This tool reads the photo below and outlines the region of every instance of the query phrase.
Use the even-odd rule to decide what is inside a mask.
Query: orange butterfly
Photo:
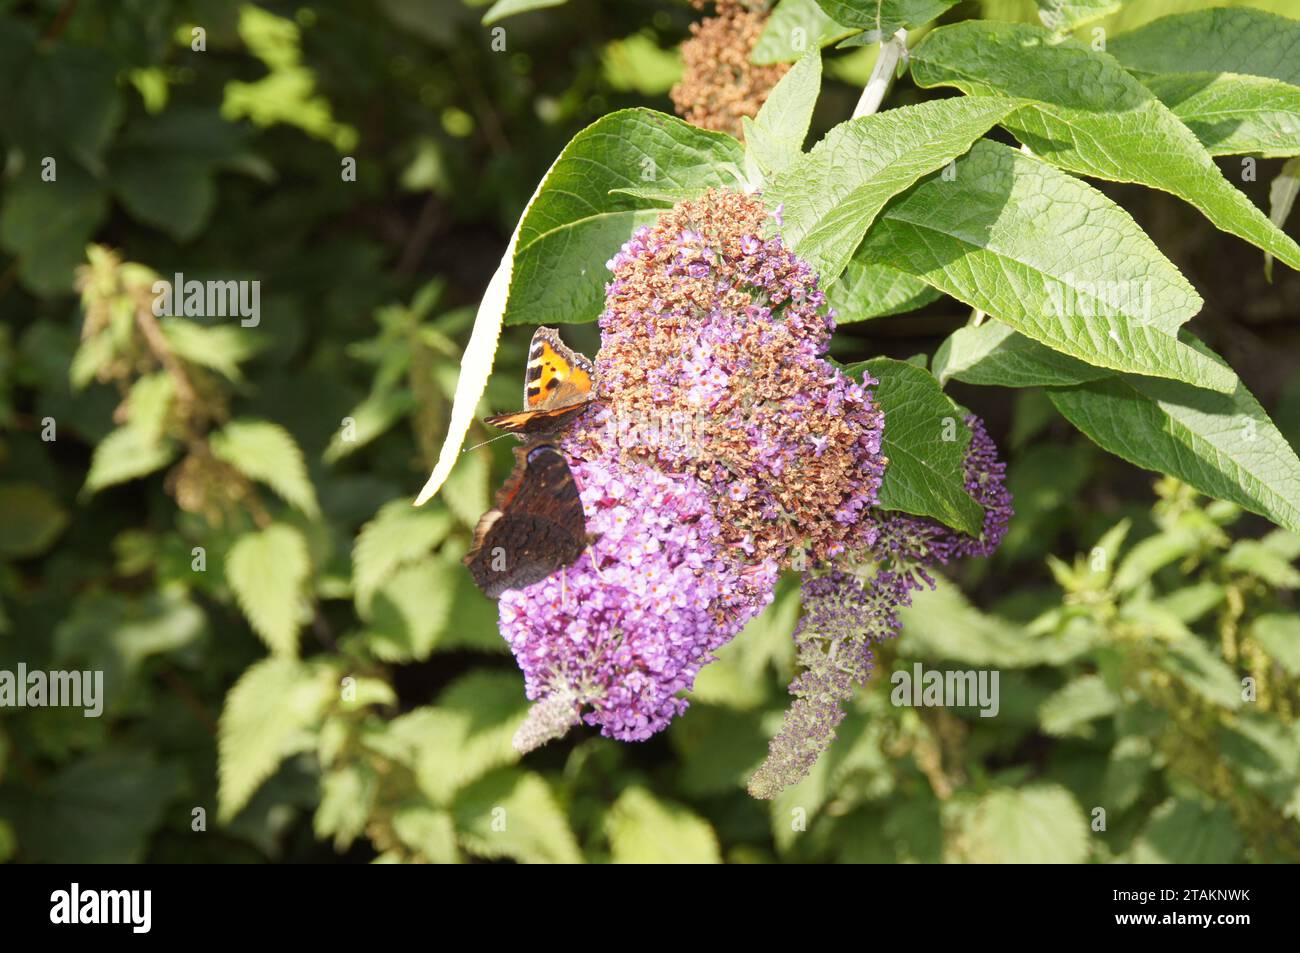
[[[533,336],[526,370],[523,411],[484,417],[484,423],[512,432],[529,435],[557,433],[596,399],[594,392],[595,369],[592,361],[563,344],[556,329],[541,326]]]

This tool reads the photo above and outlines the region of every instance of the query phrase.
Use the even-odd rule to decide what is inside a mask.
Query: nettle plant
[[[645,108],[613,112],[573,137],[537,187],[478,311],[462,365],[445,446],[418,503],[431,499],[454,469],[486,388],[502,326],[598,321],[602,341],[594,363],[594,401],[545,443],[535,435],[480,533],[505,520],[537,532],[499,547],[503,573],[527,559],[551,574],[500,596],[499,621],[535,703],[514,741],[526,751],[585,721],[615,739],[645,740],[681,714],[698,671],[772,599],[779,571],[800,572],[803,598],[792,703],[749,790],[767,799],[805,777],[832,741],[846,702],[872,672],[873,646],[899,629],[899,613],[950,559],[986,556],[1000,543],[1012,510],[997,452],[979,420],[944,393],[947,382],[1044,390],[1057,410],[1084,435],[1117,456],[1300,532],[1300,460],[1231,367],[1182,326],[1202,309],[1202,298],[1125,210],[1084,179],[1143,184],[1184,199],[1217,226],[1291,268],[1300,268],[1300,248],[1280,230],[1295,169],[1283,173],[1272,221],[1222,174],[1214,155],[1277,156],[1300,154],[1300,64],[1286,54],[1300,43],[1300,23],[1254,10],[1209,10],[1162,18],[1125,35],[1084,42],[1066,36],[1099,10],[1048,5],[1041,25],[970,21],[925,30],[951,3],[783,0],[756,41],[742,4],[721,5],[754,55],[807,48],[770,92],[725,98],[693,72],[673,92],[679,109],[737,139]],[[840,364],[827,356],[836,325],[912,310],[944,294],[971,306],[972,317],[930,356]],[[822,79],[821,45],[879,42],[881,51],[854,115],[804,151]],[[558,515],[542,505],[568,487],[567,475],[544,476],[526,460],[560,450],[579,489],[589,546],[555,559]],[[917,86],[962,94],[884,109],[892,80],[905,69]],[[700,27],[693,42],[716,42],[716,30]],[[693,88],[709,103],[684,103]]]

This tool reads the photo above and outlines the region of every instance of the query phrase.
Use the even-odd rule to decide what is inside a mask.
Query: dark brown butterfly
[[[594,367],[588,358],[566,346],[554,328],[542,327],[535,332],[530,345],[529,360],[526,368],[523,411],[490,416],[483,420],[487,424],[516,433],[533,435],[558,433],[569,422],[589,406],[594,399]]]
[[[510,477],[497,493],[495,507],[482,516],[475,530],[473,545],[464,560],[477,584],[492,599],[507,590],[527,587],[577,560],[587,545],[585,519],[578,488],[563,453],[548,443],[533,443],[514,449],[516,464]]]

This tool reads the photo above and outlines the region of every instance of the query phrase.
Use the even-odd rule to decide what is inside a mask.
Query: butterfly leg
[[[602,583],[606,581],[601,573],[598,559],[590,542],[587,547],[587,551],[590,557],[590,563],[593,570]]]
[[[561,612],[567,612],[567,567],[561,570]]]

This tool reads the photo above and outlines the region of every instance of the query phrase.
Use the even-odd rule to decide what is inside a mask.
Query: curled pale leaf
[[[471,336],[461,362],[461,370],[454,396],[448,431],[431,475],[413,504],[419,507],[433,498],[446,480],[459,457],[461,448],[479,402],[485,391],[492,370],[511,283],[515,252],[522,224],[555,166],[554,162],[541,180],[521,215],[508,246],[479,306]]]

